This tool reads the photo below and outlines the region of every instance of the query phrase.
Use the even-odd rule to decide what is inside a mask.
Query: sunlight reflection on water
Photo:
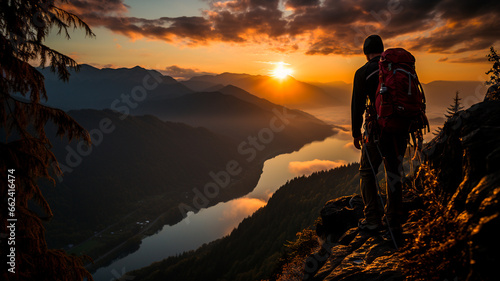
[[[236,199],[204,209],[196,214],[189,213],[189,224],[184,221],[172,226],[166,226],[158,233],[142,240],[139,250],[121,259],[115,261],[110,265],[100,269],[93,274],[96,281],[107,281],[113,278],[114,274],[124,268],[128,271],[140,268],[173,255],[179,254],[185,251],[193,250],[204,244],[227,235],[245,218],[251,215],[259,208],[264,206],[273,193],[288,180],[298,176],[290,171],[289,162],[298,162],[311,161],[317,159],[335,161],[358,162],[360,153],[347,145],[351,141],[346,132],[341,132],[324,140],[307,144],[298,151],[292,153],[280,155],[272,159],[267,160],[264,164],[263,172],[255,189],[244,197]]]
[[[204,244],[229,234],[245,218],[251,215],[258,209],[264,206],[275,191],[289,180],[299,175],[302,170],[310,173],[310,169],[297,170],[291,169],[290,163],[297,163],[303,166],[315,162],[337,163],[342,162],[346,163],[359,162],[360,152],[353,147],[350,129],[349,107],[335,107],[309,111],[326,122],[344,127],[346,131],[339,130],[337,134],[324,140],[311,143],[306,145],[296,152],[280,155],[264,162],[263,172],[255,189],[245,196],[201,210],[196,214],[188,213],[189,224],[185,220],[173,226],[164,226],[160,232],[142,240],[139,250],[125,257],[115,261],[110,265],[100,269],[93,275],[96,281],[109,281],[124,268],[128,271],[140,268],[170,256],[179,254],[185,251],[193,250]],[[427,134],[426,140],[432,138],[432,134]]]

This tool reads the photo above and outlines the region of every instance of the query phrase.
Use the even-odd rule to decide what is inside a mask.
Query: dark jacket
[[[361,129],[363,122],[363,115],[366,109],[367,97],[370,97],[370,102],[373,106],[375,103],[375,96],[379,81],[378,70],[379,69],[378,62],[380,59],[380,55],[372,59],[356,71],[354,78],[352,99],[351,106],[352,135],[355,139],[356,138],[361,136]]]

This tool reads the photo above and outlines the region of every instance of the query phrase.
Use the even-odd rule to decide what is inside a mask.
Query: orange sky
[[[500,34],[497,24],[491,22],[490,15],[494,19],[500,5],[491,0],[489,9],[478,7],[472,12],[466,1],[457,1],[451,6],[445,1],[435,1],[431,7],[413,6],[419,1],[383,1],[255,0],[214,1],[211,5],[206,1],[191,0],[151,1],[94,0],[80,0],[64,7],[81,16],[93,28],[96,38],[85,38],[82,31],[75,31],[69,41],[52,33],[47,40],[48,45],[71,56],[79,62],[101,67],[131,67],[138,65],[148,68],[162,70],[175,77],[188,76],[196,74],[230,72],[268,75],[278,61],[286,62],[293,71],[293,76],[299,80],[320,82],[343,81],[351,84],[354,71],[366,61],[361,51],[362,39],[371,33],[379,33],[385,41],[385,47],[405,47],[416,56],[418,73],[422,82],[427,83],[436,80],[486,80],[484,73],[491,65],[486,59],[489,47],[497,42]]]

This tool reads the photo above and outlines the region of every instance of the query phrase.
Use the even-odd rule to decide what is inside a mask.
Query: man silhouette
[[[386,172],[387,194],[386,215],[391,229],[396,239],[400,240],[402,231],[401,230],[402,188],[400,168],[402,159],[406,150],[407,132],[395,133],[380,133],[376,122],[375,97],[379,81],[379,64],[380,56],[384,49],[382,39],[377,35],[371,35],[364,40],[363,50],[368,62],[356,71],[354,79],[351,109],[352,133],[354,145],[357,149],[362,149],[360,164],[360,186],[362,198],[365,205],[364,210],[365,218],[359,222],[358,227],[362,230],[375,231],[380,229],[383,213],[382,205],[378,196],[376,173],[383,160]],[[363,124],[363,113],[365,117],[364,135],[360,132]]]

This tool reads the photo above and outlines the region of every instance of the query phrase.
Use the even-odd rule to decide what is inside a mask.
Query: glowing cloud
[[[246,217],[252,214],[257,210],[262,207],[266,205],[266,202],[262,200],[254,198],[241,198],[234,200],[230,201],[231,207],[226,209],[223,213],[223,217],[220,218],[220,220],[237,219],[241,219]]]
[[[298,161],[290,162],[288,167],[290,172],[296,176],[309,175],[315,172],[320,171],[329,170],[347,164],[347,162],[343,160],[334,161],[326,160],[322,160],[317,159],[310,161],[304,161],[302,162]]]
[[[476,1],[472,5],[470,0],[449,1],[445,0],[427,1],[382,1],[362,0],[358,1],[308,0],[254,0],[208,1],[209,7],[198,16],[161,17],[154,19],[134,17],[129,15],[130,7],[122,0],[73,0],[61,7],[77,14],[94,27],[100,26],[133,39],[145,38],[173,43],[183,42],[189,46],[205,45],[211,42],[227,42],[236,44],[259,43],[267,43],[281,52],[295,52],[300,48],[308,55],[326,55],[331,54],[352,55],[361,53],[360,46],[367,35],[377,33],[387,40],[410,49],[434,53],[456,54],[477,50],[483,50],[497,42],[500,34],[497,20],[500,13],[500,1],[494,0]]]
[[[356,148],[355,147],[353,143],[354,142],[349,142],[345,144],[344,147],[346,149],[351,149],[357,152],[358,152],[361,151]]]

